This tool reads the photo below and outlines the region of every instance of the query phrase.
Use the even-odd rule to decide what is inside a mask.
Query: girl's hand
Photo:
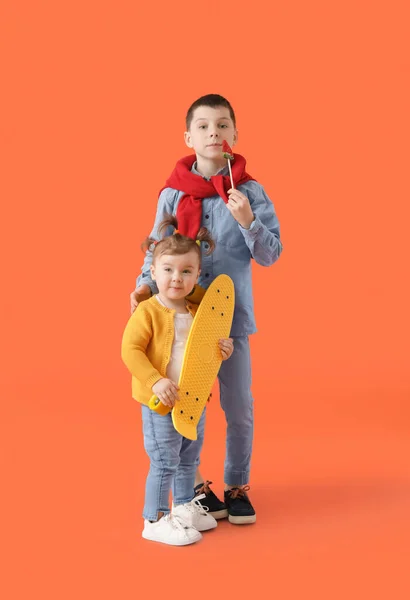
[[[219,340],[219,348],[221,349],[222,359],[224,361],[228,359],[229,359],[233,352],[234,348],[233,343],[233,339],[231,338],[227,338],[229,339],[223,339]]]
[[[249,200],[243,193],[236,189],[229,189],[228,192],[228,202],[226,206],[231,213],[233,217],[244,229],[248,229],[251,225],[255,218],[251,208]]]
[[[154,394],[158,397],[163,404],[172,408],[175,404],[178,399],[178,392],[179,388],[176,383],[171,380],[166,378],[162,378],[152,386],[152,390]]]

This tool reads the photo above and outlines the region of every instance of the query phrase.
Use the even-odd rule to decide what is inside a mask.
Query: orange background
[[[410,541],[409,212],[410,56],[406,2],[204,2],[28,2],[5,0],[1,5],[1,245],[1,400],[1,491],[3,599],[182,597],[273,596],[277,598],[410,598],[408,571]],[[195,547],[178,549],[143,542],[141,513],[147,460],[143,451],[139,407],[130,397],[130,380],[120,360],[120,340],[129,310],[129,296],[143,259],[138,245],[151,228],[158,191],[177,159],[186,152],[183,140],[185,110],[196,97],[209,92],[227,95],[236,110],[240,135],[237,151],[246,155],[250,173],[262,182],[275,204],[281,223],[285,250],[279,262],[270,269],[254,268],[254,288],[259,333],[252,338],[256,411],[256,436],[251,486],[259,523],[245,529],[224,523]],[[209,413],[202,471],[222,492],[224,418],[215,395]],[[183,560],[182,578],[174,571]]]

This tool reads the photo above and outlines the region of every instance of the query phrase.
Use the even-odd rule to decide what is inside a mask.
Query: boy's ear
[[[186,144],[189,148],[193,148],[192,142],[191,139],[191,135],[189,131],[188,131],[184,133],[184,139]]]
[[[150,267],[151,277],[152,280],[155,281],[155,268],[152,264]]]
[[[235,130],[233,142],[233,146],[234,145],[238,143],[238,131],[236,128]]]

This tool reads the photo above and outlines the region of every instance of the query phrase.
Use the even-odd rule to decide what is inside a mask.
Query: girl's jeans
[[[143,518],[153,521],[157,520],[159,511],[165,514],[170,513],[169,502],[169,496],[172,489],[173,501],[175,505],[184,504],[191,501],[194,496],[195,473],[200,461],[199,457],[203,445],[206,409],[204,410],[197,427],[197,440],[193,441],[182,437],[175,429],[172,422],[171,412],[164,416],[159,415],[146,406],[142,404],[142,412],[144,443],[145,449],[150,459],[150,467],[146,482],[145,501],[143,512]]]

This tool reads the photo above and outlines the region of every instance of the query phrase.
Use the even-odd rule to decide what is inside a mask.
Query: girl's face
[[[164,254],[155,259],[155,261],[151,266],[151,274],[152,278],[156,283],[160,294],[172,301],[183,299],[191,292],[198,280],[200,272],[200,264],[198,255],[196,251],[192,250],[187,253],[180,255],[170,255]]]

